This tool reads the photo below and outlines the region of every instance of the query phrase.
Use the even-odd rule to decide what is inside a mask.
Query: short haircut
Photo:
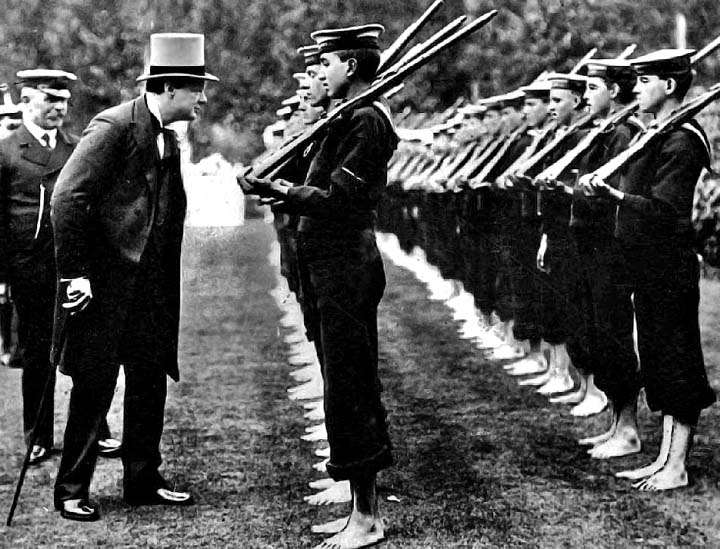
[[[692,72],[686,72],[681,74],[666,76],[661,78],[667,79],[672,78],[676,81],[676,90],[674,96],[678,101],[682,102],[689,90],[692,84],[693,78]]]
[[[146,81],[146,91],[151,93],[160,94],[164,93],[165,89],[165,84],[167,83],[176,89],[180,89],[188,87],[194,83],[198,82],[198,79],[181,77],[159,77],[157,78],[153,78]]]
[[[362,49],[340,50],[333,52],[338,56],[341,61],[346,61],[351,58],[357,59],[357,78],[364,82],[370,83],[375,79],[380,62],[380,52],[376,49],[367,49]]]
[[[617,76],[611,79],[606,77],[604,79],[608,87],[611,88],[613,84],[618,84],[618,93],[615,99],[616,102],[625,105],[630,103],[635,100],[636,96],[634,89],[637,82],[637,77],[634,73],[626,74]]]

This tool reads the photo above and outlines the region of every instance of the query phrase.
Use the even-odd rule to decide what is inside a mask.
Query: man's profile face
[[[552,89],[550,93],[550,101],[548,110],[559,125],[566,125],[570,123],[572,116],[580,101],[579,97],[569,90],[561,89]]]
[[[174,88],[173,107],[176,113],[175,120],[192,121],[196,119],[203,105],[207,104],[207,98],[205,94],[205,82],[199,79],[197,82],[193,81],[182,88]]]
[[[309,78],[309,83],[310,87],[308,93],[308,101],[311,106],[316,107],[325,107],[328,102],[328,94],[320,77],[321,65],[311,65],[306,68],[306,72]]]
[[[499,111],[491,107],[485,114],[484,121],[489,134],[494,134],[499,131],[502,120]]]
[[[653,113],[657,113],[667,97],[667,89],[668,81],[660,78],[656,75],[642,75],[638,77],[635,87],[633,91],[637,94],[640,110],[644,112]]]
[[[40,90],[33,90],[29,95],[25,110],[26,116],[34,123],[38,126],[46,130],[50,130],[59,128],[63,125],[64,119],[67,113],[68,103],[67,99],[46,93]]]
[[[540,98],[534,97],[526,97],[523,109],[527,122],[530,127],[536,127],[541,125],[544,121],[548,112],[547,103]]]
[[[345,97],[350,83],[348,72],[350,59],[343,62],[336,53],[323,53],[321,56],[321,66],[319,76],[326,91],[328,96],[333,99],[341,99]]]
[[[612,105],[611,101],[612,97],[612,91],[608,86],[604,79],[597,77],[589,77],[584,97],[592,114],[604,114],[608,113]]]

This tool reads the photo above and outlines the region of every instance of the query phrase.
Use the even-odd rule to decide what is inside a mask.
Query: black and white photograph
[[[720,162],[720,3],[713,0],[277,0],[2,0],[0,23],[0,548],[71,548],[406,549],[720,547]]]

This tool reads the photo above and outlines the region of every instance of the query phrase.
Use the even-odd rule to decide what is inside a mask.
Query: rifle
[[[720,97],[720,83],[717,83],[706,92],[694,99],[685,103],[643,134],[636,142],[627,149],[593,172],[598,177],[606,181],[623,169],[627,164],[641,153],[644,148],[669,131],[691,119],[711,103]]]
[[[382,73],[394,63],[402,50],[422,29],[426,25],[430,19],[444,4],[444,0],[435,0],[418,19],[403,32],[401,34],[391,46],[382,53],[381,60],[377,73]]]
[[[473,179],[470,184],[471,188],[474,186],[479,186],[483,184],[488,176],[510,149],[521,135],[526,132],[528,128],[528,124],[524,123],[510,134],[501,147],[494,156]]]
[[[571,164],[591,147],[598,137],[618,125],[623,123],[634,113],[638,106],[637,100],[626,106],[598,124],[595,128],[591,129],[577,145],[556,162],[537,175],[535,179],[547,187],[559,185],[557,181],[560,176]],[[693,66],[720,47],[720,36],[719,36],[693,55],[690,60]],[[634,48],[634,44],[624,51],[619,58],[623,58],[630,47]]]
[[[497,10],[492,10],[458,30],[384,78],[377,80],[357,96],[343,103],[328,113],[327,117],[317,122],[290,144],[283,146],[264,161],[253,167],[253,171],[257,177],[263,177],[291,158],[310,143],[334,121],[345,113],[350,112],[360,105],[370,103],[397,85],[410,75],[426,64],[444,50],[470,35],[484,26],[497,15]]]

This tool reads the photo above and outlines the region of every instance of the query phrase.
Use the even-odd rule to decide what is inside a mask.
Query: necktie
[[[45,147],[50,148],[51,148],[50,143],[50,136],[48,133],[44,133],[41,138],[43,142]]]

